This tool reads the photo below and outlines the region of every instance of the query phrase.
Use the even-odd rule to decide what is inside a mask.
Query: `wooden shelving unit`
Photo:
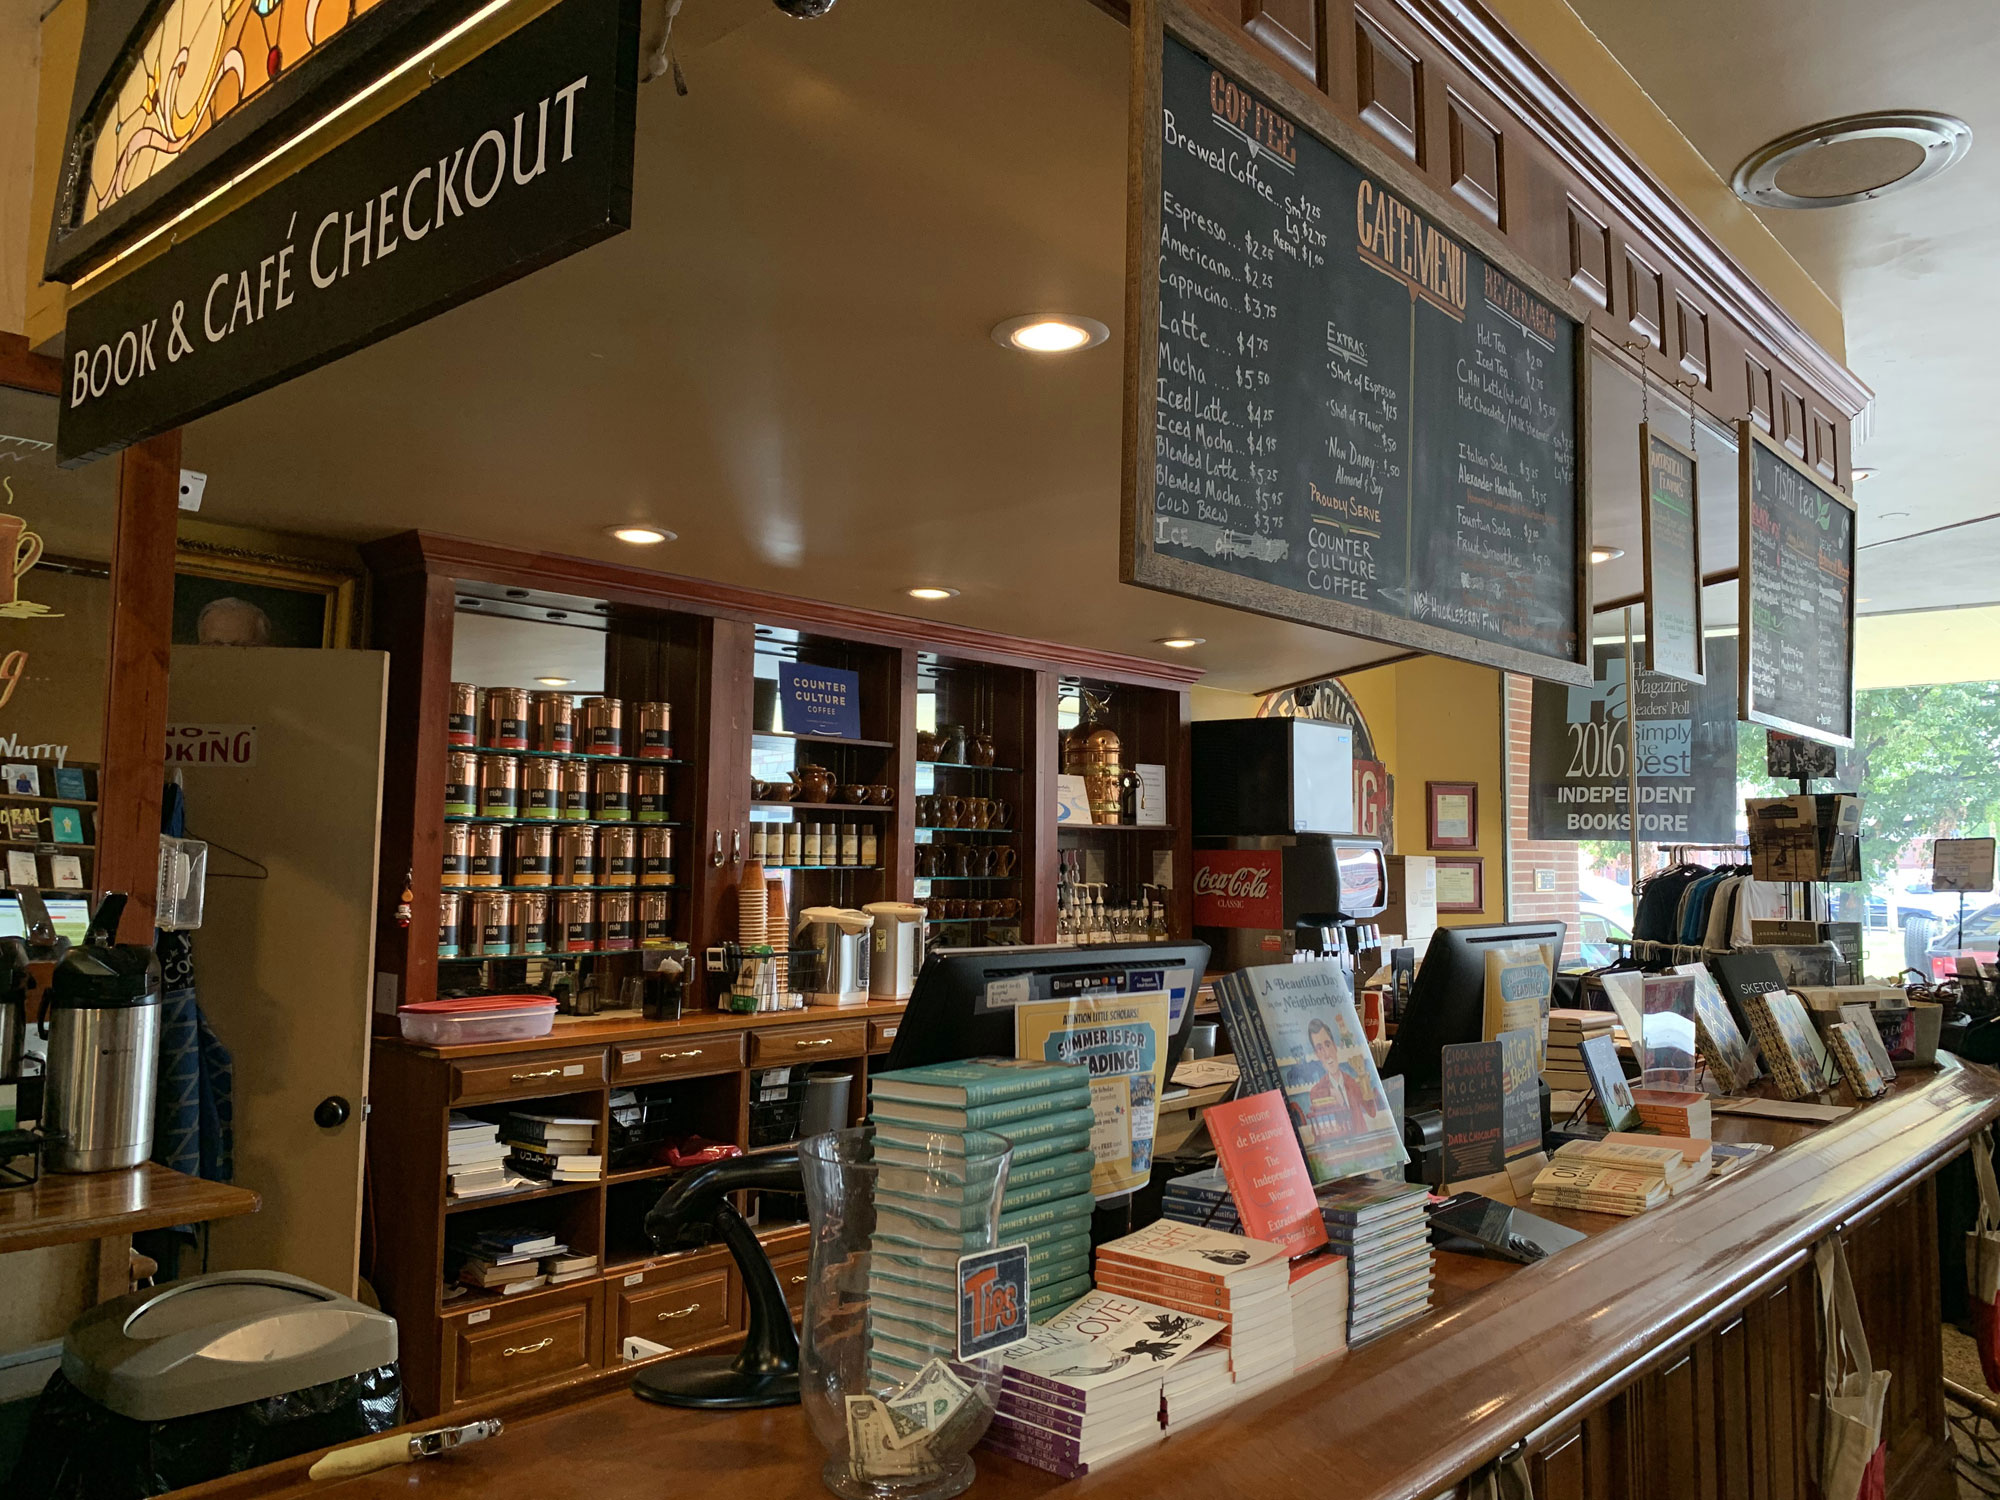
[[[603,668],[566,691],[674,704],[673,759],[506,753],[667,767],[677,884],[612,890],[673,895],[673,934],[697,959],[680,1021],[646,1021],[636,1015],[563,1016],[548,1039],[442,1050],[403,1044],[390,1014],[377,1018],[368,1175],[378,1230],[368,1275],[403,1328],[403,1367],[413,1409],[429,1416],[490,1395],[552,1385],[616,1363],[623,1332],[671,1333],[675,1351],[720,1347],[740,1334],[741,1290],[721,1249],[661,1255],[638,1241],[638,1225],[673,1173],[651,1165],[614,1171],[603,1181],[446,1204],[444,1148],[448,1112],[546,1098],[547,1081],[509,1079],[554,1065],[582,1067],[557,1097],[608,1132],[614,1091],[684,1087],[691,1132],[750,1149],[757,1078],[788,1065],[848,1072],[852,1119],[862,1117],[868,1068],[891,1045],[898,1007],[724,1015],[698,957],[737,934],[736,897],[756,821],[851,822],[873,828],[879,853],[874,866],[766,867],[788,886],[788,908],[885,900],[1015,900],[1012,917],[963,916],[926,925],[932,943],[1050,943],[1056,936],[1058,702],[1061,683],[1080,674],[1116,690],[1148,752],[1185,783],[1188,668],[1071,650],[887,614],[831,607],[631,569],[413,533],[372,546],[374,643],[391,654],[377,953],[386,993],[414,1002],[449,988],[510,987],[565,966],[604,965],[607,981],[644,965],[644,948],[440,961],[437,942],[447,752],[450,683],[500,673],[531,689],[540,669],[493,646],[558,613],[573,631],[564,677]],[[508,1298],[481,1296],[441,1302],[448,1231],[515,1216],[558,1229],[568,1244],[604,1258],[597,1277]],[[787,657],[859,674],[859,738],[787,732],[776,714],[775,667]],[[803,765],[826,765],[846,784],[888,786],[890,803],[758,799],[754,783]],[[1008,875],[917,877],[916,845],[941,841],[1017,848]],[[774,1198],[762,1230],[789,1294],[804,1286],[803,1209]],[[919,758],[919,730],[956,722],[990,734],[993,766]],[[918,794],[1005,798],[1008,827],[968,828],[918,816]],[[1174,850],[1177,869],[1188,866],[1184,789],[1173,827],[1095,841]],[[507,826],[658,828],[640,819],[452,818]],[[546,1339],[545,1351],[500,1362],[502,1349]],[[1175,932],[1188,932],[1185,900],[1174,906]],[[406,883],[411,893],[406,923],[396,910]]]

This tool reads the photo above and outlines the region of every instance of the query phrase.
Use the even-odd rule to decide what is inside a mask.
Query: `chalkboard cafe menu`
[[[1141,549],[1197,565],[1192,592],[1224,602],[1244,602],[1232,579],[1275,585],[1301,618],[1437,650],[1439,637],[1407,628],[1409,621],[1526,655],[1572,664],[1578,661],[1575,323],[1198,53],[1168,35],[1162,75],[1158,359],[1152,507]],[[1312,607],[1319,600],[1373,612],[1365,618]]]
[[[1849,502],[1795,464],[1745,421],[1740,429],[1743,494],[1744,561],[1739,584],[1741,613],[1746,625],[1741,634],[1743,713],[1747,719],[1832,743],[1851,743],[1852,727],[1855,519]]]

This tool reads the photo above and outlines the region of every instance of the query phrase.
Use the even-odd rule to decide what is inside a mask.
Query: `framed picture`
[[[357,576],[307,559],[289,558],[184,541],[176,549],[172,643],[341,649],[355,645]]]
[[[1483,857],[1479,856],[1441,857],[1436,860],[1436,910],[1441,913],[1479,913],[1484,911],[1483,886]]]
[[[1474,783],[1426,781],[1427,847],[1434,850],[1473,849],[1478,846],[1478,785]]]

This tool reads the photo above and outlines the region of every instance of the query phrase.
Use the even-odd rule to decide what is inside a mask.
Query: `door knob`
[[[315,1107],[313,1118],[317,1125],[326,1129],[337,1128],[349,1119],[352,1110],[349,1102],[341,1096],[328,1096]]]

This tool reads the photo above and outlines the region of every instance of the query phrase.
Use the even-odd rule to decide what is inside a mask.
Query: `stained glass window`
[[[92,148],[83,218],[85,223],[173,163],[210,130],[379,0],[171,0],[139,45],[101,118]]]

